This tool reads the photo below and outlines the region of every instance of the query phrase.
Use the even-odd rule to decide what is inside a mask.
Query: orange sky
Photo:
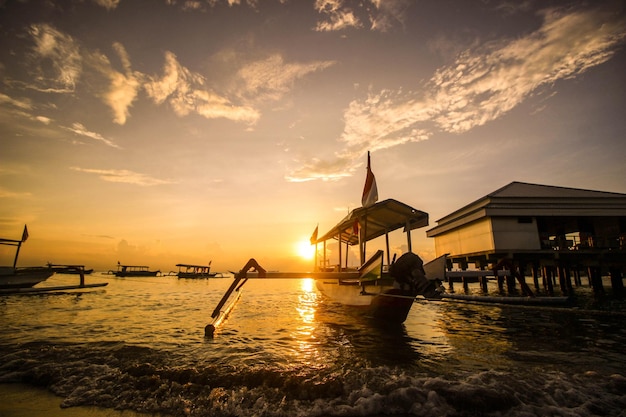
[[[307,241],[317,223],[323,233],[359,204],[365,178],[366,152],[371,151],[380,199],[394,198],[430,214],[431,228],[439,218],[513,181],[626,193],[625,91],[626,26],[622,2],[529,1],[518,4],[454,0],[437,2],[384,1],[158,1],[100,0],[63,2],[4,2],[0,16],[0,74],[0,237],[19,239],[26,223],[31,236],[22,249],[19,264],[72,263],[103,270],[114,269],[117,262],[147,265],[163,271],[175,270],[175,263],[209,263],[218,271],[237,270],[252,256],[268,269],[309,269],[312,263],[298,254],[298,242]],[[434,258],[434,246],[422,229],[413,232],[413,249],[426,260]],[[406,250],[404,236],[392,236],[392,248],[399,253]]]

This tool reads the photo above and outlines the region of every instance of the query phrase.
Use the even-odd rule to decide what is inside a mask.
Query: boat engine
[[[389,273],[399,285],[400,289],[407,290],[416,295],[420,294],[427,298],[441,298],[440,285],[437,281],[429,280],[426,277],[422,260],[416,253],[408,252],[398,258],[389,268]]]

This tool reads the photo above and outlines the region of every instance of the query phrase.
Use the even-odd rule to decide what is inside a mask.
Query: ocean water
[[[379,325],[321,296],[310,279],[251,279],[243,286],[241,299],[212,339],[204,338],[204,327],[211,322],[210,314],[233,279],[187,280],[174,277],[121,278],[95,273],[86,282],[109,282],[107,287],[80,293],[0,296],[0,383],[43,388],[57,396],[63,408],[95,406],[110,410],[128,410],[162,416],[566,416],[626,416],[626,314],[571,308],[521,307],[417,300],[403,326]],[[44,285],[74,284],[78,277],[58,274],[49,279]],[[581,288],[575,291],[583,295],[590,290]]]

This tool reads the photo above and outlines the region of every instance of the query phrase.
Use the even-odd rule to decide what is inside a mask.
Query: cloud
[[[105,138],[99,134],[95,132],[88,131],[82,124],[77,122],[78,123],[73,123],[71,127],[62,127],[78,135],[90,138],[102,142],[108,146],[116,148],[121,148],[111,140]]]
[[[28,198],[32,196],[33,195],[29,192],[16,192],[8,190],[7,189],[0,186],[0,198],[13,198],[17,199]]]
[[[35,24],[30,27],[30,33],[35,43],[31,57],[34,62],[31,69],[37,73],[32,88],[44,92],[69,93],[75,90],[77,80],[82,72],[82,61],[78,45],[71,36],[64,34],[47,24]]]
[[[127,170],[111,170],[91,169],[76,167],[71,167],[70,169],[80,172],[90,173],[98,175],[101,179],[108,182],[112,182],[132,184],[142,186],[151,186],[167,184],[172,184],[174,181],[153,178],[147,175]]]
[[[258,110],[248,106],[236,106],[227,98],[206,88],[204,76],[194,73],[180,64],[174,54],[166,51],[165,57],[164,74],[159,78],[150,76],[144,87],[149,97],[153,99],[155,103],[160,104],[167,101],[178,116],[185,116],[191,113],[196,113],[207,118],[224,118],[236,121],[241,121],[253,124],[257,122],[260,117]]]
[[[372,0],[349,4],[344,0],[315,0],[314,9],[324,17],[316,24],[315,30],[323,32],[338,31],[348,29],[360,29],[368,26],[371,30],[384,32],[390,30],[398,22],[403,25],[405,11],[411,3],[407,0]]]
[[[291,181],[319,178],[329,173],[328,166],[334,167],[331,178],[352,172],[356,160],[367,151],[387,148],[432,137],[437,131],[462,133],[503,116],[541,88],[552,86],[559,80],[574,78],[589,69],[609,60],[626,39],[626,23],[621,15],[617,20],[611,12],[598,9],[569,12],[554,9],[541,12],[544,24],[537,30],[521,38],[491,42],[482,47],[461,53],[453,63],[436,71],[432,78],[419,89],[424,93],[384,90],[377,93],[370,92],[365,99],[352,101],[344,113],[344,130],[339,140],[345,147],[336,153],[336,163],[314,161],[288,176]]]
[[[303,64],[297,63],[285,63],[283,57],[278,54],[273,54],[265,59],[256,61],[244,66],[236,74],[238,89],[237,95],[245,99],[263,102],[264,101],[277,101],[292,89],[296,81],[312,72],[323,70],[335,64],[335,61],[317,61]]]
[[[95,3],[107,9],[108,10],[112,10],[116,8],[119,4],[120,0],[94,0]]]
[[[96,89],[96,93],[113,112],[113,122],[121,125],[125,124],[130,114],[129,110],[133,103],[136,99],[144,76],[140,73],[132,70],[130,60],[125,49],[121,44],[116,42],[112,46],[120,61],[123,72],[117,71],[105,55],[97,51],[91,53],[85,54],[85,63],[103,77],[105,81],[104,85],[94,82],[91,83],[91,88]]]
[[[559,80],[573,78],[590,68],[607,61],[615,52],[616,47],[623,42],[626,36],[624,20],[612,21],[610,14],[600,10],[584,11],[566,14],[554,10],[543,12],[544,24],[539,30],[525,37],[504,43],[493,43],[480,53],[469,51],[462,54],[452,66],[440,69],[431,80],[433,93],[432,102],[437,105],[434,119],[443,131],[460,133],[498,118],[518,105],[540,87],[550,85]]]
[[[21,100],[15,99],[7,95],[0,93],[0,104],[8,104],[18,109],[23,110],[32,110],[32,105],[29,99],[25,99]]]
[[[316,0],[314,6],[315,10],[322,14],[324,14],[327,20],[321,21],[317,23],[315,30],[320,31],[335,31],[350,28],[359,28],[363,26],[359,19],[355,16],[354,12],[345,5],[343,0]]]

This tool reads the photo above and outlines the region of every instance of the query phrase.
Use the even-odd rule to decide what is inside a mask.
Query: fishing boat
[[[159,270],[155,271],[150,270],[149,266],[129,265],[123,265],[118,262],[117,269],[116,271],[108,271],[118,277],[152,277],[156,276],[161,273]]]
[[[28,239],[28,231],[25,225],[21,240],[0,238],[0,245],[16,246],[16,252],[12,266],[0,266],[0,289],[8,289],[29,288],[47,279],[54,274],[55,271],[46,267],[16,267],[17,262],[21,245]]]
[[[339,256],[332,272],[327,272],[327,267],[313,276],[318,290],[327,297],[344,305],[361,310],[367,315],[375,318],[397,323],[404,322],[417,296],[421,295],[430,299],[440,297],[441,289],[438,281],[429,279],[425,273],[422,260],[411,249],[411,231],[428,225],[428,214],[396,200],[388,199],[368,206],[357,208],[321,237],[312,237],[312,243],[316,244],[322,243],[324,247],[323,254],[326,259],[326,241],[336,240]],[[406,233],[408,251],[397,259],[390,259],[389,234],[401,228]],[[367,242],[385,235],[386,250],[378,250],[364,263]],[[347,265],[348,247],[358,245],[362,263],[358,269],[352,271]],[[346,262],[342,267],[342,248],[345,244]],[[327,260],[323,259],[323,264],[327,265]]]
[[[395,323],[404,323],[416,298],[420,295],[428,299],[439,299],[443,290],[438,280],[427,279],[421,258],[412,252],[411,231],[428,225],[428,214],[399,201],[391,199],[378,202],[377,188],[368,153],[367,176],[362,199],[362,207],[353,210],[325,234],[318,238],[318,226],[309,240],[316,248],[315,269],[311,272],[267,272],[252,257],[240,272],[234,273],[235,279],[233,286],[224,296],[214,311],[214,319],[218,315],[235,287],[239,288],[249,278],[253,276],[260,278],[313,278],[318,289],[321,293],[334,301],[358,310],[369,317]],[[397,259],[390,259],[389,234],[400,229],[406,233],[408,251]],[[386,251],[379,249],[366,260],[366,243],[385,236]],[[348,267],[348,247],[358,245],[360,266],[356,268]],[[338,258],[333,265],[326,257],[327,241],[336,240]],[[319,244],[323,245],[323,259],[319,263],[317,257]],[[342,254],[345,245],[345,264]]]
[[[190,278],[194,279],[211,278],[216,276],[218,274],[215,272],[210,272],[211,262],[206,266],[202,265],[182,264],[176,264],[179,269],[177,274],[178,278]]]

